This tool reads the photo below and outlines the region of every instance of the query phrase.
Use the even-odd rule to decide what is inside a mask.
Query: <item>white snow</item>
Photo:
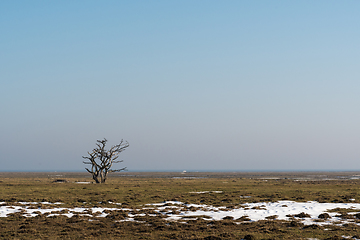
[[[43,209],[39,208],[35,209],[34,208],[30,208],[27,206],[21,207],[23,206],[0,206],[0,217],[6,217],[10,214],[12,213],[23,212],[23,216],[28,217],[33,217],[38,215],[39,214],[50,214],[47,216],[62,215],[70,217],[71,217],[75,214],[81,213],[85,211],[90,211],[92,214],[97,213],[101,213],[95,217],[105,217],[109,214],[103,212],[106,210],[112,211],[115,210],[127,210],[129,209],[107,208],[101,208],[97,207],[91,208],[49,208]],[[32,203],[28,203],[28,205],[33,204],[38,204],[33,202]],[[25,205],[24,201],[20,204]],[[90,216],[94,215],[86,214]]]
[[[52,204],[56,205],[63,204],[59,202],[52,203],[48,202],[16,202],[23,205],[36,204],[45,204],[54,205]]]
[[[303,218],[295,218],[306,224],[318,224],[322,225],[326,224],[354,222],[354,219],[342,219],[336,216],[340,214],[336,212],[329,212],[329,210],[337,208],[351,209],[350,214],[355,214],[360,212],[360,203],[319,203],[314,201],[304,202],[284,201],[272,202],[249,203],[236,206],[234,209],[228,209],[225,207],[216,207],[207,205],[191,204],[186,204],[176,201],[169,201],[164,203],[146,204],[147,207],[137,209],[119,208],[104,208],[98,207],[88,208],[84,207],[68,208],[61,208],[57,207],[44,209],[40,208],[31,208],[31,205],[39,203],[35,202],[20,202],[21,206],[14,206],[8,205],[4,202],[1,202],[0,209],[0,217],[6,217],[12,213],[20,213],[26,217],[33,217],[39,214],[47,214],[48,216],[63,215],[71,218],[75,214],[79,214],[83,216],[96,217],[105,217],[108,215],[104,210],[111,211],[118,210],[129,211],[128,216],[128,220],[132,219],[136,216],[144,216],[144,213],[129,213],[132,211],[140,211],[145,209],[149,209],[149,205],[158,214],[166,216],[165,219],[175,221],[180,220],[193,219],[206,216],[204,219],[213,220],[220,220],[226,217],[232,217],[236,220],[242,217],[246,217],[252,221],[264,220],[268,217],[276,215],[276,220],[290,220],[290,215],[294,215],[302,213],[308,214],[311,217]],[[323,213],[328,213],[331,217],[330,219],[319,221],[318,216]],[[62,204],[60,203],[54,203],[42,202],[42,204]],[[120,205],[120,203],[111,203],[116,204]]]
[[[188,193],[196,194],[200,194],[209,193],[209,191],[201,191],[199,192],[190,192]]]
[[[215,207],[204,205],[189,204],[187,205],[177,202],[171,204],[178,204],[179,206],[180,214],[168,214],[167,208],[173,208],[176,206],[163,206],[171,202],[162,203],[163,207],[160,208],[161,204],[156,204],[158,212],[164,211],[163,214],[167,214],[168,220],[179,220],[185,217],[207,216],[211,219],[216,220],[220,220],[227,216],[232,217],[236,220],[246,215],[252,221],[266,220],[266,217],[277,215],[277,220],[291,220],[287,215],[294,215],[302,213],[310,214],[310,218],[297,218],[305,224],[314,224],[320,214],[324,213],[328,213],[332,218],[322,222],[317,223],[320,224],[330,224],[334,222],[349,222],[337,217],[334,217],[340,213],[334,212],[328,212],[328,210],[339,208],[353,209],[352,215],[353,214],[360,212],[360,203],[320,203],[313,201],[305,202],[283,201],[278,202],[272,202],[250,203],[241,205],[239,208],[227,210],[225,207]],[[195,211],[186,210],[190,207],[199,208]]]
[[[194,194],[198,194],[213,193],[222,193],[222,191],[201,191],[197,192],[188,192]]]

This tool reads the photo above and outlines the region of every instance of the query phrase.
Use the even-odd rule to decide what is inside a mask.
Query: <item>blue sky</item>
[[[1,105],[0,146],[1,171],[83,171],[82,156],[93,148],[97,139],[107,138],[111,146],[125,138],[131,146],[121,155],[125,165],[131,171],[199,170],[203,171],[296,170],[360,170],[360,115],[358,108],[360,101],[360,60],[359,1],[129,1],[18,1],[0,1],[0,101]]]

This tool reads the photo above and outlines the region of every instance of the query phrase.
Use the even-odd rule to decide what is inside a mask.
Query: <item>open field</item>
[[[344,172],[242,173],[140,173],[125,172],[111,175],[106,184],[91,184],[92,180],[88,173],[0,173],[0,239],[245,239],[343,239],[360,239],[360,209],[359,172]],[[271,205],[278,204],[282,211]],[[319,210],[320,206],[329,206]]]

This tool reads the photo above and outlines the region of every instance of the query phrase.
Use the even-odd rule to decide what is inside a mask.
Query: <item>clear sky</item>
[[[85,171],[82,156],[93,148],[97,139],[107,138],[112,146],[124,138],[131,145],[120,157],[130,171],[198,170],[202,171],[295,170],[360,170],[360,46],[360,1],[234,1],[189,0],[173,1],[103,1],[93,0],[74,1],[17,0],[0,2],[0,171]]]

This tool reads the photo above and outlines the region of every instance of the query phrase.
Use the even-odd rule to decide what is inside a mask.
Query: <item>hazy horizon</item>
[[[257,170],[201,170],[192,170],[188,171],[184,170],[158,170],[160,171],[154,170],[133,170],[110,173],[116,175],[121,175],[125,173],[177,173],[185,174],[200,173],[265,173],[263,174],[270,173],[343,173],[360,172],[360,169],[350,170],[322,170],[303,169],[291,170],[281,169],[283,170],[260,170],[256,169]],[[60,173],[82,173],[89,174],[85,169],[81,170],[66,170],[62,171],[52,170],[48,170],[44,169],[46,170],[36,171],[37,170],[31,171],[22,171],[14,170],[0,171],[0,173],[55,173],[53,174]],[[92,178],[91,174],[87,175]]]
[[[108,138],[110,147],[125,139],[131,146],[119,156],[124,162],[115,166],[126,167],[131,171],[164,171],[171,169],[178,171],[226,171],[302,171],[302,169],[340,171],[360,168],[360,130],[359,95],[360,33],[356,23],[360,21],[360,1],[200,1],[93,1],[0,1],[0,84],[1,119],[0,134],[0,171],[85,171],[82,157],[95,147],[96,140]]]

